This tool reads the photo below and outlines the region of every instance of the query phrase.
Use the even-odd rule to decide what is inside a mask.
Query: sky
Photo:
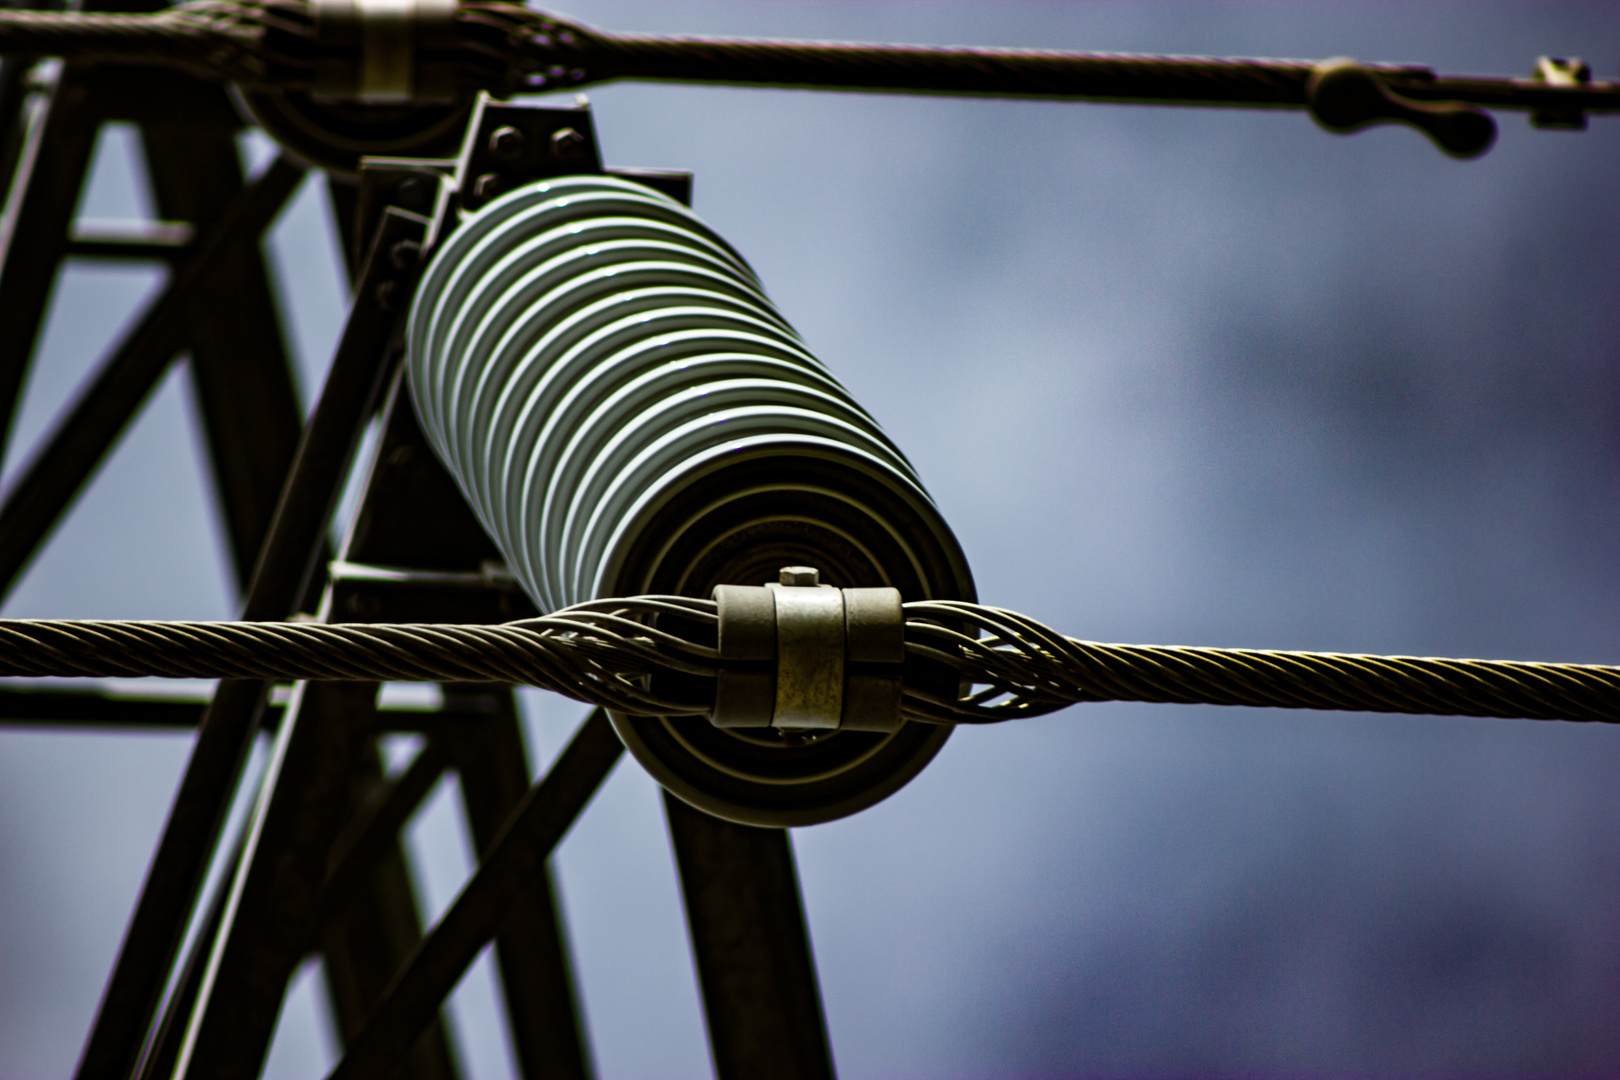
[[[1488,156],[1458,163],[1404,127],[1334,137],[1300,114],[623,85],[590,91],[607,163],[693,170],[696,210],[752,262],[781,311],[907,453],[964,545],[983,599],[1091,640],[1620,663],[1620,218],[1613,210],[1620,118],[1595,117],[1585,134],[1536,130],[1509,113]],[[846,1077],[1612,1075],[1620,1060],[1620,729],[1594,725],[1104,703],[1007,726],[960,731],[914,783],[866,813],[792,833],[837,1068]],[[1606,5],[1537,3],[823,3],[576,0],[567,13],[604,28],[634,31],[1416,62],[1450,73],[1528,74],[1538,55],[1584,56],[1600,78],[1616,74],[1620,22]],[[72,1070],[188,749],[188,737],[0,730],[0,1080],[60,1077]],[[596,1066],[602,1078],[706,1076],[710,1068],[667,835],[652,780],[625,760],[563,845],[556,861]],[[0,613],[8,617],[230,618],[234,605],[183,367],[165,383]],[[73,266],[60,285],[5,469],[6,478],[160,279],[155,273]],[[268,243],[308,402],[344,317],[334,243],[320,187],[307,184]],[[446,908],[469,869],[465,831],[447,784],[409,827],[414,867],[429,912]],[[514,1076],[486,958],[450,1003],[456,1053],[471,1080]],[[265,1077],[323,1076],[335,1053],[315,971],[303,971],[290,994]],[[126,131],[105,134],[83,216],[141,217],[148,206]],[[576,704],[525,694],[532,767],[542,769],[581,715]]]

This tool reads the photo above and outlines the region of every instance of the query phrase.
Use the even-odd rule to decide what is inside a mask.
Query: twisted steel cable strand
[[[0,621],[0,676],[227,678],[296,680],[492,682],[533,685],[634,714],[683,714],[707,710],[707,703],[662,698],[648,690],[646,676],[656,669],[713,675],[716,652],[637,621],[665,612],[701,623],[715,621],[713,603],[670,597],[584,603],[542,618],[494,626],[413,624],[328,624],[309,622]]]
[[[548,49],[566,45],[585,82],[626,79],[808,88],[1260,108],[1308,108],[1309,86],[1318,63],[1310,60],[1067,52],[1010,48],[949,47],[683,37],[619,34],[576,27],[539,35]],[[1595,81],[1573,86],[1554,86],[1533,79],[1438,75],[1425,65],[1360,64],[1395,92],[1418,101],[1449,101],[1496,108],[1536,109],[1551,106],[1599,112],[1620,111],[1620,83]]]
[[[1620,722],[1620,668],[1610,666],[1305,652],[1102,644],[1063,637],[1035,620],[1004,610],[952,601],[906,604],[908,653],[949,664],[977,689],[955,702],[928,698],[908,689],[906,716],[935,722],[986,723],[1044,714],[1077,702],[1106,700],[1232,705],[1529,719]]]
[[[515,72],[478,81],[523,85],[561,80],[580,85],[620,78],[1037,96],[1225,102],[1255,105],[1303,105],[1310,62],[1098,55],[1003,49],[955,49],[621,35],[593,30],[505,2],[464,3],[457,18],[459,32],[473,52],[501,57]],[[0,11],[0,53],[62,56],[79,60],[174,66],[234,82],[301,87],[313,73],[315,42],[310,8],[299,0],[196,0],[156,14],[65,13],[46,11]]]
[[[502,0],[465,0],[456,15],[458,45],[454,49],[459,85],[505,96],[523,89],[549,89],[623,79],[857,90],[1283,108],[1306,108],[1313,62],[1305,60],[1239,59],[1062,52],[1031,50],[730,39],[619,34],[594,29]],[[265,89],[309,89],[317,50],[311,7],[305,0],[194,0],[153,15],[0,10],[0,55],[56,56],[82,61],[179,67],[199,76]],[[1601,112],[1620,111],[1620,83],[1595,81],[1577,86],[1554,86],[1528,79],[1437,76],[1425,66],[1365,65],[1392,89],[1415,100],[1463,102],[1497,108],[1559,108]]]
[[[199,77],[256,89],[309,90],[315,74],[318,46],[313,8],[306,0],[194,0],[151,14],[0,10],[0,56],[56,56],[84,64],[109,63],[179,69]],[[536,88],[534,74],[557,66],[556,49],[570,50],[559,42],[538,59],[534,52],[537,42],[553,43],[547,34],[555,25],[549,17],[503,0],[464,0],[457,9],[457,42],[452,52],[460,87],[467,92],[486,90],[504,97],[525,87]]]
[[[908,658],[947,664],[972,688],[958,699],[939,698],[907,684],[902,712],[907,719],[930,723],[991,723],[1049,713],[1076,703],[1115,700],[1607,722],[1620,722],[1620,668],[1607,666],[1302,652],[1099,644],[1070,638],[1018,613],[974,604],[938,601],[905,604]],[[543,617],[501,625],[125,622],[0,620],[0,676],[253,678],[295,680],[498,682],[533,685],[635,716],[708,713],[712,700],[660,697],[649,676],[661,671],[713,678],[718,670],[717,650],[648,624],[655,615],[670,615],[699,628],[717,625],[714,602],[667,596],[591,601]]]
[[[598,80],[625,78],[758,85],[1129,101],[1178,101],[1302,108],[1313,67],[1311,61],[1222,59],[1069,53],[1023,49],[949,48],[809,42],[729,40],[591,33],[582,39],[583,68]]]
[[[228,0],[200,0],[152,14],[91,13],[19,10],[0,11],[0,55],[53,56],[85,63],[101,62],[176,68],[200,77],[256,86],[267,81],[308,80],[313,71],[313,27],[307,6],[297,0],[273,0],[261,3],[239,3]]]

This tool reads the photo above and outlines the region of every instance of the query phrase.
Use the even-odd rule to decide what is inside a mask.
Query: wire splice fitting
[[[722,729],[775,727],[786,731],[842,730],[892,732],[899,726],[905,647],[901,593],[896,588],[837,588],[820,584],[817,569],[795,566],[781,569],[778,582],[760,587],[721,585],[714,589],[719,621],[719,667],[712,723]]]

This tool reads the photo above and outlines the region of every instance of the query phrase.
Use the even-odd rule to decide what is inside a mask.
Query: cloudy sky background
[[[623,86],[591,93],[609,163],[693,169],[696,209],[752,260],[781,309],[913,459],[964,544],[985,599],[1094,640],[1620,662],[1620,220],[1613,211],[1620,119],[1595,118],[1588,133],[1538,132],[1511,114],[1487,158],[1459,164],[1405,128],[1335,138],[1297,114]],[[1590,1075],[1620,1069],[1620,731],[1597,726],[1100,704],[1007,728],[961,731],[918,781],[862,816],[794,833],[835,1056],[844,1077],[1379,1073]],[[1603,4],[955,3],[689,3],[576,0],[569,14],[621,30],[1422,62],[1445,72],[1526,74],[1539,54],[1582,56],[1613,78],[1620,24]],[[0,731],[0,1079],[63,1077],[72,1069],[189,745],[180,735],[78,735]],[[560,851],[560,874],[596,1060],[603,1077],[700,1077],[710,1068],[672,864],[653,783],[626,761]],[[182,368],[175,371],[2,611],[8,617],[226,618],[234,610]],[[160,278],[137,271],[74,267],[63,280],[6,468],[7,476]],[[344,315],[323,193],[307,185],[270,245],[309,399]],[[469,868],[453,790],[445,787],[411,827],[427,907],[442,911]],[[266,1076],[322,1076],[334,1054],[316,980],[304,974],[289,1001]],[[513,1076],[484,963],[452,1002],[458,1051],[472,1080]],[[105,137],[86,216],[144,215],[127,132]],[[529,697],[536,769],[562,744],[579,708]]]

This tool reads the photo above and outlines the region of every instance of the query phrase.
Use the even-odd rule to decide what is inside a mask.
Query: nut
[[[503,126],[493,130],[488,139],[488,148],[495,157],[505,161],[513,161],[522,155],[526,142],[522,133],[514,127]]]
[[[425,207],[427,200],[427,186],[421,178],[412,176],[404,179],[399,183],[396,189],[396,196],[400,205],[408,209],[421,209]]]
[[[395,269],[404,270],[414,268],[420,261],[422,250],[421,244],[411,240],[399,240],[390,248],[390,260]]]
[[[565,127],[554,132],[551,137],[552,155],[565,161],[578,159],[584,155],[586,139],[575,128]]]
[[[789,566],[781,568],[779,572],[779,584],[784,586],[813,587],[819,585],[819,571],[815,568],[803,566]]]

